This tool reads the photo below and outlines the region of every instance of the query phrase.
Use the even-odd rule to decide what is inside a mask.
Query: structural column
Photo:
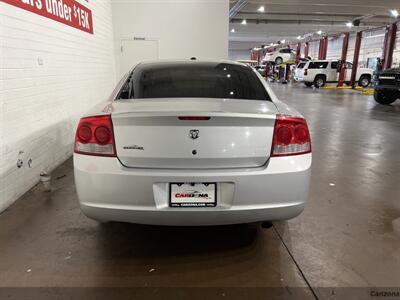
[[[344,86],[343,85],[345,77],[346,67],[347,54],[349,41],[349,34],[348,32],[344,34],[342,49],[341,59],[341,63],[339,73],[338,87]]]
[[[306,59],[309,55],[309,42],[306,42],[305,44],[304,55]]]
[[[388,28],[386,34],[385,40],[386,42],[384,47],[383,60],[383,70],[390,68],[392,64],[393,56],[393,52],[395,45],[397,28],[397,24],[393,22]]]
[[[353,88],[355,87],[355,82],[356,78],[359,59],[360,50],[361,46],[362,36],[362,32],[357,32],[356,36],[355,45],[354,51],[353,62],[351,77],[351,83],[350,83]]]
[[[301,42],[299,42],[297,43],[296,56],[296,66],[299,62],[301,57]]]

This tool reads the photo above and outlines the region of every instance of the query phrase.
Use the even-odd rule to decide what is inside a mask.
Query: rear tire
[[[359,80],[358,83],[358,85],[365,88],[369,86],[371,82],[371,77],[367,75],[362,75]]]
[[[277,57],[275,60],[275,64],[278,65],[282,64],[283,63],[283,59],[281,57]]]
[[[304,82],[305,86],[308,87],[312,87],[313,83],[311,82]]]
[[[396,93],[395,95],[386,92],[375,90],[374,93],[374,98],[377,103],[385,105],[388,105],[396,101],[397,97]]]
[[[314,86],[317,88],[321,88],[321,87],[325,86],[326,82],[326,77],[322,75],[317,75],[314,80]]]

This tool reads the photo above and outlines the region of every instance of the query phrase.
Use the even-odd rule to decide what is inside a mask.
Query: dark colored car
[[[388,69],[381,72],[377,75],[374,96],[376,102],[387,105],[392,103],[396,101],[396,100],[400,98],[400,69],[399,68],[395,69]]]

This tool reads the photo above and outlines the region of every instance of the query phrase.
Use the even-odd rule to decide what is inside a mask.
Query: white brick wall
[[[93,11],[94,36],[90,34],[4,3],[0,3],[0,154],[0,212],[38,182],[40,171],[50,171],[70,156],[72,152],[72,143],[76,122],[80,115],[95,104],[105,99],[111,92],[116,80],[115,71],[111,6],[109,0],[92,0],[82,3]],[[17,161],[20,157],[23,161],[23,166],[17,169]],[[27,164],[31,158],[32,165]],[[44,62],[41,66],[38,61]]]

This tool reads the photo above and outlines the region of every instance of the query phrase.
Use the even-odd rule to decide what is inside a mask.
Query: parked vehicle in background
[[[400,99],[400,69],[389,69],[382,71],[378,73],[375,87],[374,96],[375,101],[381,104],[388,105],[394,102],[398,99]]]
[[[258,72],[259,73],[261,74],[259,75],[265,76],[266,74],[266,65],[259,65],[255,66],[255,68]]]
[[[263,60],[267,62],[273,62],[277,65],[290,61],[294,61],[296,58],[296,51],[292,49],[288,48],[283,48],[275,51],[274,52],[266,53]]]
[[[337,83],[339,79],[339,72],[340,66],[338,60],[313,60],[306,63],[301,70],[297,75],[297,80],[304,83],[306,86],[310,87],[313,85],[318,88],[323,86],[327,83]],[[355,79],[359,86],[366,87],[370,84],[373,76],[373,70],[368,68],[358,68],[357,70],[356,79]],[[351,82],[352,63],[348,62],[345,62],[346,65],[344,82],[348,84]]]
[[[74,171],[76,187],[81,208],[88,217],[102,221],[119,221],[145,224],[164,225],[219,225],[290,219],[300,214],[307,203],[312,159],[310,134],[305,119],[296,111],[280,101],[264,79],[250,66],[228,61],[153,61],[139,64],[122,79],[109,100],[96,106],[81,119],[77,128],[74,146]]]

